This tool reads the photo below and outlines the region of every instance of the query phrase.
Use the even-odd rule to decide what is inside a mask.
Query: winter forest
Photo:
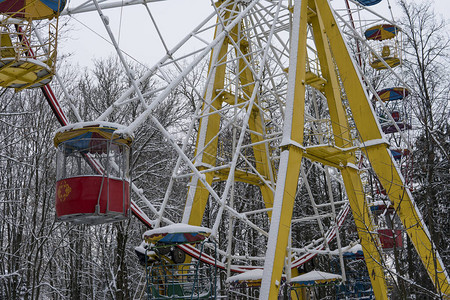
[[[146,271],[134,249],[143,242],[143,234],[149,228],[133,215],[124,221],[97,225],[75,224],[57,221],[55,216],[56,150],[53,140],[55,133],[61,126],[40,88],[19,90],[1,87],[0,94],[0,278],[0,299],[150,299]],[[58,56],[56,64],[58,79],[54,78],[50,84],[69,120],[91,121],[101,115],[134,84],[129,78],[147,78],[138,82],[140,92],[133,92],[129,99],[142,97],[149,105],[197,59],[198,62],[151,113],[151,117],[135,128],[130,165],[132,182],[137,188],[132,191],[131,198],[148,216],[152,224],[182,221],[192,174],[187,163],[183,162],[175,145],[190,157],[194,156],[200,121],[191,121],[199,109],[199,102],[209,76],[209,55],[200,60],[200,53],[165,64],[152,71],[156,76],[144,77],[151,67],[125,58],[111,56],[95,59],[91,67],[82,68],[70,62],[67,56]],[[408,84],[409,96],[401,105],[400,112],[411,128],[399,134],[386,135],[391,145],[408,145],[408,157],[402,161],[402,173],[448,273],[450,262],[450,161],[450,51],[449,16],[435,10],[433,2],[416,0],[396,0],[395,22],[401,29],[401,67],[395,68],[398,78],[374,70],[361,58],[360,43],[346,37],[350,49],[374,90],[380,90],[401,79]],[[266,251],[270,221],[267,214],[240,214],[236,212],[265,211],[264,193],[270,193],[275,189],[264,189],[250,183],[252,178],[227,186],[225,172],[226,161],[244,173],[263,173],[258,167],[255,148],[244,146],[254,144],[255,132],[240,135],[239,127],[222,125],[218,135],[223,142],[214,144],[217,154],[212,160],[224,180],[212,181],[211,185],[218,194],[231,191],[223,220],[217,221],[222,209],[210,195],[205,204],[205,212],[200,225],[212,229],[221,252],[235,253],[233,263],[223,255],[223,265],[238,264],[246,259],[251,266],[261,266],[265,263],[259,259]],[[303,158],[300,178],[307,179],[307,184],[300,184],[295,194],[294,216],[300,221],[291,230],[292,244],[298,255],[335,223],[325,218],[317,225],[315,215],[336,215],[335,210],[320,210],[328,200],[339,205],[348,201],[337,171],[318,162]],[[447,299],[449,292],[440,293],[435,287],[408,235],[403,231],[401,246],[395,246],[384,257],[384,269],[390,299]],[[338,254],[333,259],[330,251],[357,244],[359,237],[351,210],[339,229],[338,238],[326,243],[327,248],[298,268],[299,273],[318,270],[339,274],[345,269],[349,280],[354,273],[369,275],[363,258],[348,262],[343,267]],[[109,114],[107,121],[126,125],[133,124],[147,108],[139,102],[130,100],[127,105]],[[233,299],[255,299],[259,294],[246,295],[230,294],[229,270],[219,268],[217,276],[217,297]],[[306,115],[328,116],[327,102],[311,89],[305,90],[313,104],[306,104]],[[347,299],[338,297],[339,288],[332,284],[309,288],[305,299]],[[284,115],[274,108],[278,98],[266,96],[275,91],[257,86],[267,101],[257,104],[275,120],[282,120]],[[324,142],[311,133],[318,123],[306,118],[304,130],[305,144]],[[270,78],[273,85],[282,88],[287,80],[272,76],[268,68],[256,68],[255,75]],[[378,197],[382,188],[374,174],[368,171],[365,179],[371,186],[372,199]],[[265,124],[272,145],[279,142],[275,137],[278,124],[274,121]],[[268,146],[274,157],[280,157],[280,146]],[[61,44],[70,33],[62,28],[58,34]],[[236,124],[245,123],[244,114],[235,113]],[[257,62],[270,55],[262,47]],[[223,72],[236,73],[240,65],[236,64]],[[311,197],[319,205],[304,207]],[[234,159],[235,148],[241,146],[241,156]],[[279,63],[284,59],[280,53],[279,61],[268,61],[267,66]],[[174,139],[169,139],[159,128],[165,128]],[[229,111],[240,108],[237,100]],[[128,63],[128,70],[121,65],[122,58]],[[66,16],[61,16],[58,23],[63,24]],[[273,165],[275,174],[279,165],[276,161]],[[164,214],[158,215],[159,209],[164,206]],[[224,79],[227,84],[232,81],[232,77]],[[284,292],[281,297],[288,299],[288,293]],[[233,242],[227,243],[229,235]]]

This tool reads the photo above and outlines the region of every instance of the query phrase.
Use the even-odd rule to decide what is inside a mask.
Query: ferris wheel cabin
[[[366,6],[371,6],[379,3],[383,0],[357,0],[361,5]]]
[[[121,127],[117,124],[102,122],[100,123],[88,123],[76,124],[64,127],[58,130],[54,138],[54,143],[57,149],[56,215],[58,220],[82,224],[99,224],[120,221],[129,217],[130,209],[130,148],[132,141],[132,137],[115,133]]]
[[[44,1],[29,0],[19,1],[4,0],[0,2],[0,16],[2,21],[0,23],[0,87],[13,88],[18,91],[28,88],[35,88],[44,86],[50,82],[55,71],[54,67],[56,59],[56,48],[58,27],[57,22],[60,12],[65,8],[66,0]],[[32,37],[33,27],[33,20],[51,19],[55,18],[56,22],[48,22],[49,30],[48,36],[37,39]]]
[[[401,29],[395,25],[389,24],[378,24],[367,29],[364,33],[365,38],[370,42],[372,47],[376,51],[372,54],[373,58],[370,64],[373,69],[380,70],[384,70],[389,68],[393,68],[401,64],[399,44],[396,38]]]
[[[51,19],[58,16],[62,11],[66,4],[66,0],[50,0],[52,1],[44,0],[0,0],[0,13],[10,16],[14,18],[27,19],[38,20],[47,19]]]

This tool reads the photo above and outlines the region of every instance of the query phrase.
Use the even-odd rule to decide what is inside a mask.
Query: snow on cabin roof
[[[360,251],[363,251],[362,246],[361,244],[357,244],[355,245],[349,249],[347,249],[343,252],[348,253],[353,253],[355,254]]]
[[[67,125],[62,127],[58,129],[55,133],[68,131],[71,130],[78,129],[86,127],[97,127],[114,128],[122,131],[126,129],[128,127],[123,125],[115,123],[102,121],[91,121],[87,122],[79,122]]]
[[[356,254],[363,251],[361,244],[357,243],[359,244],[357,244],[353,246],[349,245],[345,247],[342,247],[342,252],[344,255],[349,254]],[[330,251],[330,254],[333,255],[339,255],[339,252],[337,248],[336,250]]]
[[[253,270],[247,271],[240,274],[229,277],[226,281],[228,283],[233,282],[244,281],[257,280],[261,280],[262,278],[263,273],[263,269],[255,269]]]
[[[179,223],[175,223],[170,225],[149,230],[145,232],[144,231],[143,237],[155,235],[160,234],[183,233],[197,233],[195,232],[211,233],[211,229],[203,227]]]
[[[147,249],[140,245],[141,246],[138,246],[134,248],[135,252],[137,252],[144,255],[147,254],[148,256],[153,255],[155,255],[155,252],[151,250],[147,250]]]
[[[317,281],[322,282],[326,281],[341,280],[343,276],[336,274],[319,271],[313,270],[313,271],[300,275],[291,279],[291,282],[296,283],[307,283],[311,284]]]
[[[391,205],[392,203],[388,200],[379,200],[369,203],[369,206],[376,206],[387,205]]]
[[[145,254],[147,250],[145,247],[145,243],[143,242],[142,241],[140,245],[135,247],[135,251],[140,253]]]
[[[94,143],[92,145],[86,141],[93,141],[98,139],[103,140],[114,140],[115,143],[122,144],[131,145],[133,140],[133,136],[122,132],[126,127],[119,124],[108,122],[99,122],[95,121],[93,122],[81,122],[72,124],[62,127],[55,132],[54,137],[54,144],[57,148],[62,143],[67,143],[66,145],[71,151],[75,149],[79,151],[84,148],[94,147],[95,151],[100,151],[102,152],[107,150],[107,148],[103,149]]]

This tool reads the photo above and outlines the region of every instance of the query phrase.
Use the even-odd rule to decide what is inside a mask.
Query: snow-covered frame
[[[273,123],[276,129],[265,136],[264,145],[276,145],[280,142],[286,87],[277,82],[287,79],[287,60],[290,47],[289,32],[292,20],[289,11],[291,5],[288,1],[282,2],[249,1],[233,8],[233,19],[227,23],[228,19],[220,16],[221,8],[229,9],[233,1],[226,1],[177,45],[141,78],[134,78],[123,58],[121,60],[133,86],[96,120],[102,121],[113,111],[133,101],[139,101],[146,111],[123,131],[131,133],[145,121],[150,118],[164,135],[178,153],[179,157],[171,181],[188,176],[194,176],[208,190],[212,200],[218,204],[218,212],[214,223],[212,237],[216,236],[225,211],[233,217],[263,236],[269,236],[267,228],[261,228],[249,219],[248,215],[267,214],[268,209],[240,212],[234,208],[229,193],[235,183],[234,174],[238,161],[244,161],[254,174],[273,191],[276,185],[276,178],[269,179],[259,173],[243,152],[245,148],[252,148],[253,144],[245,141],[246,135],[252,134],[246,125],[254,106],[262,113],[265,123]],[[185,80],[189,82],[189,73],[193,70],[216,49],[218,49],[225,38],[230,36],[230,32],[242,22],[246,24],[247,36],[252,38],[250,44],[251,50],[245,54],[239,51],[231,55],[230,64],[240,59],[246,62],[246,67],[253,73],[255,86],[266,91],[279,106],[277,113],[266,113],[256,94],[247,95],[249,99],[244,103],[238,99],[238,93],[235,94],[235,104],[218,110],[207,105],[208,112],[202,106],[204,102],[211,103],[215,101],[214,97],[209,99],[205,97],[207,90],[195,90],[201,101],[192,118],[192,122],[186,135],[183,146],[179,146],[175,137],[152,115],[152,111],[164,100],[179,83]],[[189,137],[194,134],[194,121],[218,113],[226,122],[222,129],[235,128],[240,131],[239,139],[234,140],[235,154],[233,158],[228,164],[219,166],[208,166],[208,172],[214,172],[226,167],[230,169],[225,184],[224,192],[205,181],[205,171],[201,171],[195,159],[203,152],[200,148],[197,157],[189,157],[185,152]],[[328,205],[334,211],[325,217],[315,210],[313,216],[298,217],[297,222],[315,219],[323,240],[315,241],[309,246],[299,250],[309,255],[323,248],[329,250],[330,237],[338,234],[337,225],[331,226],[327,231],[321,228],[322,220],[328,218],[337,219],[336,208],[342,207],[342,212],[348,211],[345,201]],[[134,203],[134,209],[143,212],[138,206],[144,205],[154,215],[147,218],[148,222],[157,226],[173,223],[163,212],[170,198],[170,184],[169,189],[159,209],[137,187],[133,186],[139,204]],[[166,70],[172,68],[179,70],[179,74],[164,87],[154,92],[157,98],[150,103],[146,103],[144,94],[140,92],[138,86],[140,82],[152,76],[156,76],[163,80],[170,79]],[[75,9],[67,9],[68,13],[72,14],[97,9],[120,58],[121,52],[109,27],[109,20],[102,15],[102,10],[108,8],[104,1],[89,1]],[[336,14],[352,38],[357,38],[363,43],[365,42],[358,31],[336,10]],[[187,53],[179,50],[192,38],[203,42],[204,46],[193,52]],[[263,261],[265,257],[253,258],[240,255],[234,255],[228,250],[221,249],[220,254],[224,257],[241,261],[246,259]],[[204,36],[205,32],[212,32],[215,28],[220,28],[212,42],[205,42]],[[314,123],[325,117],[306,114],[306,120]],[[236,87],[237,77],[235,73],[235,82],[231,77],[229,87],[233,87],[238,91],[242,91],[243,87]],[[306,180],[309,170],[302,168],[303,181],[298,184],[308,185]],[[330,179],[335,176],[334,180],[340,181],[340,176],[335,173],[324,169]],[[191,63],[186,67],[180,68],[180,60],[191,58]],[[318,136],[327,134],[325,127],[315,127]],[[178,169],[182,164],[190,169],[190,173],[180,173]],[[263,75],[264,67],[276,70],[267,76]],[[269,157],[276,167],[278,157],[269,153]],[[211,20],[219,16],[219,22],[209,26]],[[235,51],[240,45],[231,38]],[[312,97],[310,105],[314,107],[317,98]],[[369,90],[376,96],[374,87],[368,86]],[[355,12],[364,9],[356,4]],[[308,50],[314,58],[314,47]],[[313,205],[315,200],[310,193],[309,197]],[[229,263],[225,267],[231,270],[233,264]],[[136,98],[129,98],[132,93],[138,94]],[[144,1],[131,1],[137,4],[144,4]],[[226,62],[218,62],[212,69]],[[207,80],[213,80],[210,74]],[[262,58],[257,61],[254,57]],[[233,271],[240,269],[235,267]],[[182,53],[177,57],[178,52]]]

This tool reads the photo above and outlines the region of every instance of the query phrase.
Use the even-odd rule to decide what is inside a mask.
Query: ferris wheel
[[[56,208],[58,218],[64,221],[93,224],[118,221],[128,217],[131,211],[146,225],[154,230],[144,235],[148,243],[157,243],[169,234],[180,233],[189,240],[177,241],[175,249],[160,254],[179,264],[195,259],[224,270],[229,284],[250,282],[257,286],[260,299],[275,299],[284,285],[304,289],[308,285],[299,270],[318,255],[338,262],[338,276],[321,275],[312,282],[346,280],[345,255],[360,244],[375,299],[387,299],[385,251],[401,246],[402,235],[409,236],[439,292],[449,294],[449,279],[412,197],[407,175],[401,167],[409,163],[408,119],[406,105],[410,89],[395,70],[402,65],[400,27],[377,11],[378,1],[326,0],[294,1],[222,1],[211,3],[211,13],[180,41],[170,48],[152,13],[152,1],[102,1],[92,0],[76,5],[62,1],[47,11],[40,1],[31,1],[20,7],[3,5],[4,18],[2,23],[0,85],[16,89],[41,88],[63,127],[55,135],[55,144],[58,148]],[[58,19],[63,15],[75,16],[87,12],[96,12],[121,63],[130,87],[94,120],[82,120],[63,85],[64,99],[57,99],[47,84],[51,81],[62,84],[55,70]],[[139,78],[132,70],[112,28],[115,20],[107,16],[110,9],[142,5],[155,29],[165,55]],[[134,137],[150,120],[176,154],[169,180],[158,187],[164,192],[154,197],[131,181],[129,159]],[[180,86],[189,91],[193,106],[185,115],[180,129],[161,122],[157,112],[173,100],[172,95]],[[115,117],[125,115],[131,105],[137,106],[139,114],[125,123],[117,124]],[[215,245],[206,245],[215,255],[203,253],[195,245],[206,237]],[[51,34],[47,35],[34,24],[50,18]],[[142,88],[147,80],[158,81],[158,88],[150,90]],[[71,108],[76,119],[69,120],[60,103]],[[390,222],[381,220],[380,215],[391,216]],[[343,230],[353,226],[354,232]],[[189,101],[184,94],[181,101]]]

